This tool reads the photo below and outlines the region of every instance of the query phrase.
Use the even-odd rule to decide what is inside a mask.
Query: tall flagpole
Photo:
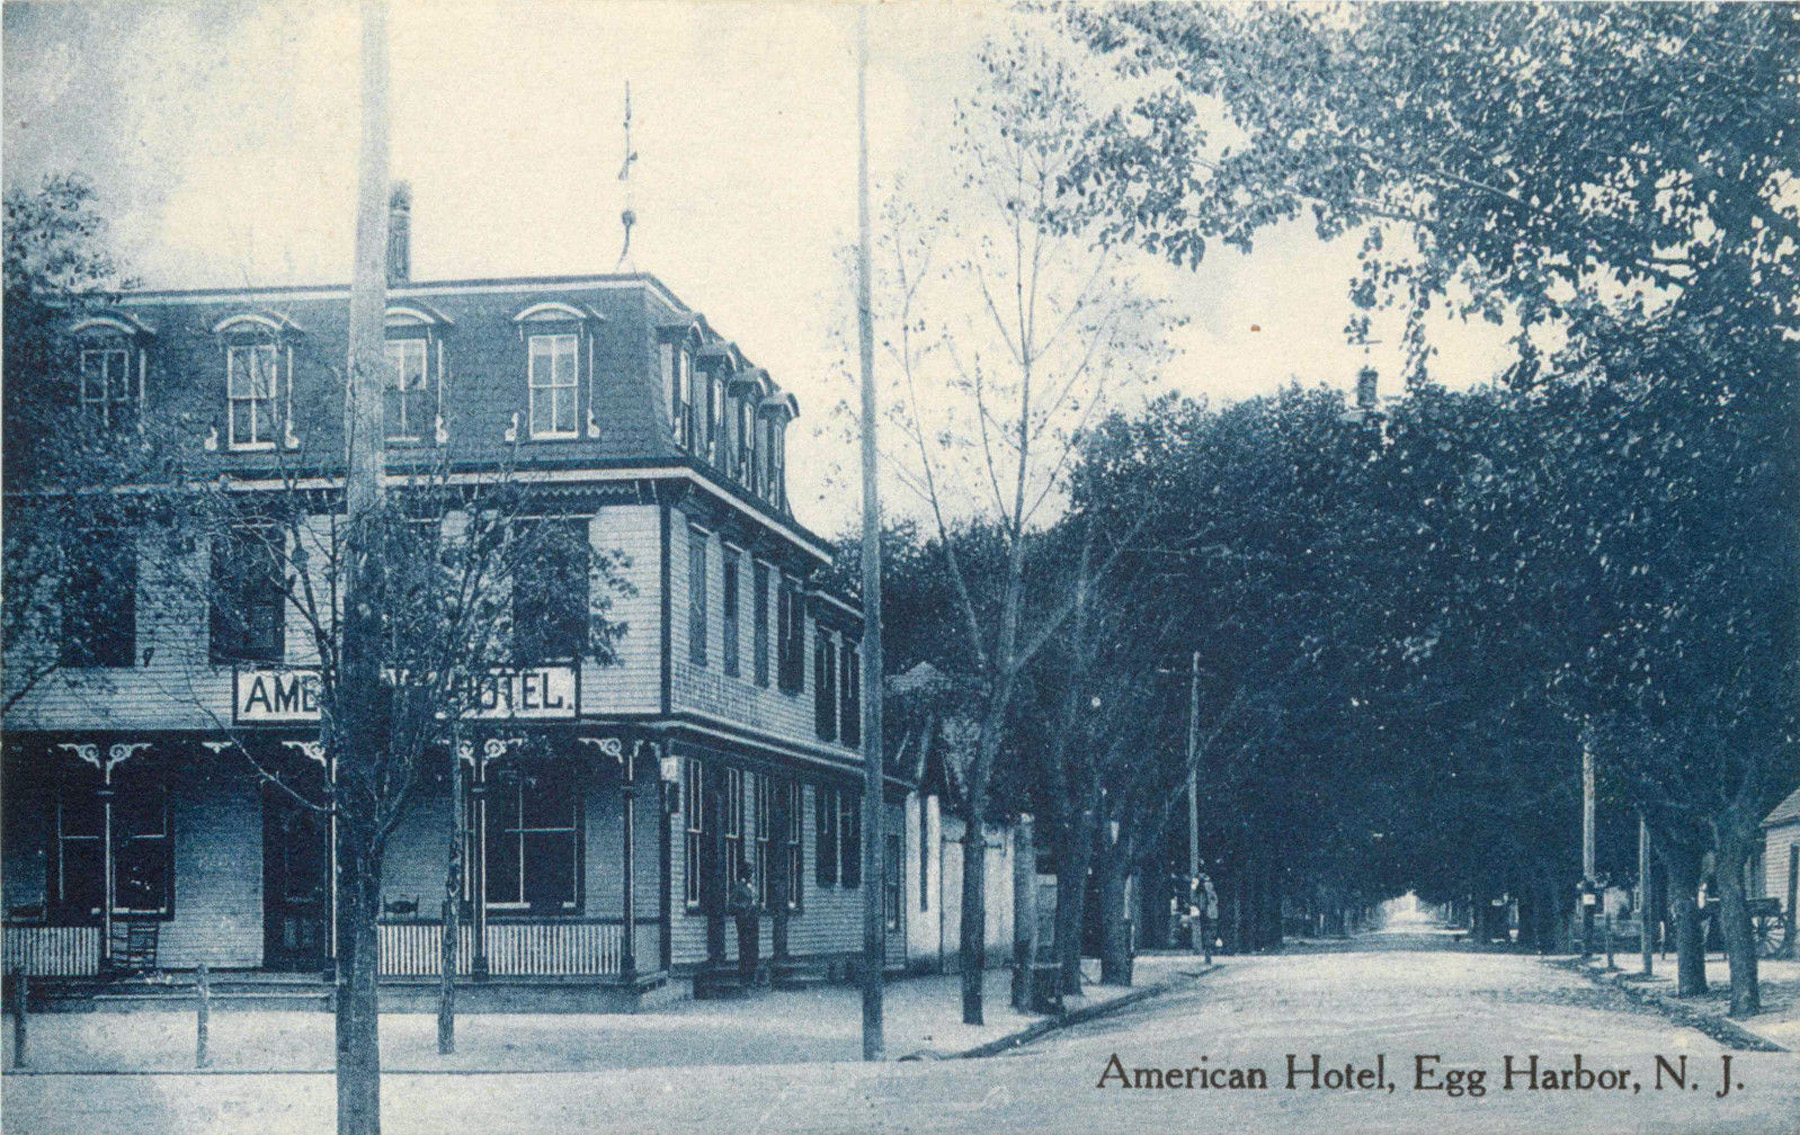
[[[877,478],[877,413],[874,372],[866,86],[868,61],[867,2],[858,7],[857,37],[858,220],[857,291],[861,387],[862,527],[862,590],[864,622],[861,705],[862,721],[861,737],[865,767],[863,872],[864,932],[862,988],[864,1060],[878,1061],[884,1058],[883,1013],[883,973],[885,962],[884,788],[882,714],[883,677],[880,530],[880,508]]]

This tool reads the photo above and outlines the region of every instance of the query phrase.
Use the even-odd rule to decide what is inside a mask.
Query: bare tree
[[[1066,182],[1087,141],[1079,124],[1091,121],[1077,73],[1045,46],[1021,40],[985,49],[983,84],[976,96],[959,105],[956,158],[961,180],[953,207],[935,212],[902,185],[886,207],[880,253],[884,342],[894,389],[888,418],[903,446],[888,453],[891,474],[922,503],[942,540],[980,693],[979,734],[966,776],[961,952],[963,1020],[981,1022],[986,900],[983,827],[992,779],[1023,670],[1073,608],[1072,596],[1037,605],[1027,591],[1026,558],[1066,499],[1068,475],[1085,431],[1168,355],[1163,307],[1142,295],[1115,255],[1094,239],[1089,208]],[[980,602],[949,537],[957,524],[973,517],[993,526],[1005,549],[995,604]]]

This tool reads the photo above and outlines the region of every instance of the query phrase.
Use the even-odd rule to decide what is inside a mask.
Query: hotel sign
[[[272,724],[317,722],[320,718],[319,679],[317,671],[312,669],[240,669],[234,671],[234,720],[241,723],[263,723]]]
[[[577,672],[571,666],[548,666],[517,669],[496,669],[475,679],[468,696],[472,704],[464,717],[479,720],[571,720],[577,716],[579,702]],[[241,668],[233,673],[234,720],[241,724],[275,724],[314,723],[320,720],[319,678],[317,670],[309,668]]]

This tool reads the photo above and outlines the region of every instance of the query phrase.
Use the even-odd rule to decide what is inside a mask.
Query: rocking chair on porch
[[[160,922],[145,920],[115,920],[111,926],[110,949],[107,965],[111,971],[125,973],[141,973],[158,969],[157,957]]]

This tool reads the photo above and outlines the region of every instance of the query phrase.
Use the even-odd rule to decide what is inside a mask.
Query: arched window
[[[420,305],[395,305],[386,310],[386,358],[389,374],[384,399],[385,436],[389,442],[405,444],[445,440],[442,410],[442,386],[446,363],[444,337],[451,321],[436,310]]]
[[[553,301],[532,304],[513,317],[526,348],[526,419],[532,440],[566,440],[581,437],[580,415],[584,402],[581,392],[584,354],[592,355],[589,327],[601,321],[602,316],[591,310]],[[589,436],[597,436],[597,427],[593,425],[590,402]]]
[[[86,318],[69,329],[76,342],[78,407],[84,421],[93,428],[105,430],[138,424],[145,391],[149,327],[129,317],[103,315]]]
[[[282,438],[292,447],[298,444],[291,431],[292,334],[297,328],[284,317],[269,313],[245,313],[227,317],[211,329],[220,342],[225,364],[227,418],[225,431],[228,448],[235,450],[273,450]]]

